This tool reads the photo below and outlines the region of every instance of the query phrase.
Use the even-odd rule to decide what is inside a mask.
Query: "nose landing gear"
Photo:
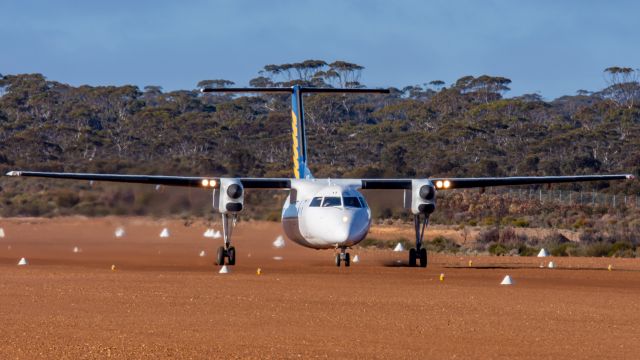
[[[350,266],[350,255],[346,250],[346,248],[342,247],[344,248],[340,248],[340,252],[336,254],[335,262],[337,267],[340,267],[341,262],[345,262],[344,263],[345,268]]]
[[[229,215],[223,212],[222,216],[223,234],[224,246],[221,246],[218,248],[216,260],[217,265],[225,265],[225,258],[227,261],[227,265],[235,265],[236,259],[236,252],[235,248],[231,244],[231,238],[232,228],[235,227],[237,220],[237,214],[232,215],[231,224],[229,220]]]
[[[426,228],[428,224],[429,219],[428,215],[423,215],[417,214],[419,215],[414,215],[414,222],[416,241],[416,247],[409,250],[409,266],[414,267],[416,266],[419,259],[419,267],[427,267],[427,250],[422,245]],[[425,217],[421,220],[422,215]]]

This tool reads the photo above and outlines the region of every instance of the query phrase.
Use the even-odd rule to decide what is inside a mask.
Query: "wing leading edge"
[[[26,171],[10,171],[5,175],[10,176],[37,177],[97,181],[151,184],[157,185],[214,188],[219,187],[220,177],[199,177],[152,175],[133,175],[111,174],[48,172]],[[634,179],[634,175],[626,174],[616,174],[612,175],[587,175],[565,176],[499,177],[475,178],[434,178],[428,179],[440,190],[444,190],[468,188],[478,188],[498,186],[543,184],[597,181],[624,180]],[[238,178],[246,189],[291,189],[291,179],[288,178]],[[411,189],[413,179],[359,179],[362,189]]]
[[[80,180],[118,182],[174,186],[209,188],[215,188],[219,187],[220,177],[199,177],[177,176],[151,175],[133,175],[111,174],[77,173],[49,172],[23,171],[10,171],[5,175],[10,176],[37,177]],[[239,178],[245,188],[264,189],[287,189],[291,186],[289,178]]]
[[[429,178],[438,190],[444,190],[468,188],[478,188],[499,186],[528,185],[541,184],[566,183],[596,181],[625,180],[634,179],[634,176],[629,174],[616,174],[612,175],[587,175],[565,176],[534,176],[512,177],[463,178]],[[411,189],[411,179],[362,179],[362,189]]]

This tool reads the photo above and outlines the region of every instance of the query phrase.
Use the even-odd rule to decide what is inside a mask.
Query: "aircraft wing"
[[[149,175],[133,175],[111,174],[79,173],[49,172],[25,171],[10,171],[5,175],[10,176],[37,177],[97,181],[150,184],[155,185],[180,186],[188,187],[215,188],[219,186],[220,177],[204,177]],[[238,178],[242,183],[243,187],[250,189],[286,189],[290,188],[290,178]]]
[[[220,177],[144,175],[101,174],[87,173],[41,172],[33,171],[10,171],[5,175],[10,176],[39,177],[96,181],[102,181],[175,186],[214,188],[219,186]],[[430,178],[429,180],[440,190],[468,188],[478,188],[498,186],[544,184],[634,179],[634,175],[626,174],[615,174],[613,175],[587,175],[565,176],[541,176],[466,178]],[[360,189],[411,189],[413,179],[343,179],[351,183],[361,183]],[[246,189],[291,189],[291,178],[244,178],[237,178]]]
[[[459,178],[432,178],[428,179],[440,190],[468,188],[480,188],[497,186],[520,185],[545,184],[560,183],[568,183],[594,181],[604,181],[615,180],[634,179],[634,176],[629,174],[616,174],[612,175],[586,175],[564,176],[532,176],[510,177]],[[362,179],[362,189],[411,189],[411,179]]]

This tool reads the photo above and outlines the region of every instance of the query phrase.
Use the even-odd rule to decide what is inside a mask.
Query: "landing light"
[[[342,219],[343,222],[346,223],[350,220],[349,219],[347,216],[343,216]]]
[[[444,186],[444,188],[448,188],[452,185],[451,184],[449,180],[445,180],[443,184]]]
[[[217,184],[215,179],[204,179],[200,181],[202,182],[201,183],[202,187],[212,187],[212,188],[216,186],[216,184]]]
[[[436,187],[438,188],[442,188],[443,186],[443,181],[439,180],[436,183]]]

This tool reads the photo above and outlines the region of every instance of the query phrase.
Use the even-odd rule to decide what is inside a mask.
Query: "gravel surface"
[[[0,219],[6,237],[0,239],[0,359],[45,359],[126,358],[130,359],[289,358],[556,359],[636,359],[640,353],[640,259],[479,257],[431,255],[428,269],[405,267],[407,253],[354,249],[361,261],[347,269],[333,266],[333,251],[314,251],[289,242],[280,250],[271,245],[281,231],[278,223],[241,222],[236,229],[237,264],[229,274],[218,274],[219,267],[213,265],[215,252],[222,240],[202,237],[209,224],[139,218]],[[507,273],[516,283],[511,286],[498,285]],[[125,229],[125,236],[116,239],[114,232],[119,225]],[[158,237],[164,226],[170,230],[170,238]],[[538,268],[554,260],[557,269]],[[28,266],[16,266],[22,256],[30,262]]]

